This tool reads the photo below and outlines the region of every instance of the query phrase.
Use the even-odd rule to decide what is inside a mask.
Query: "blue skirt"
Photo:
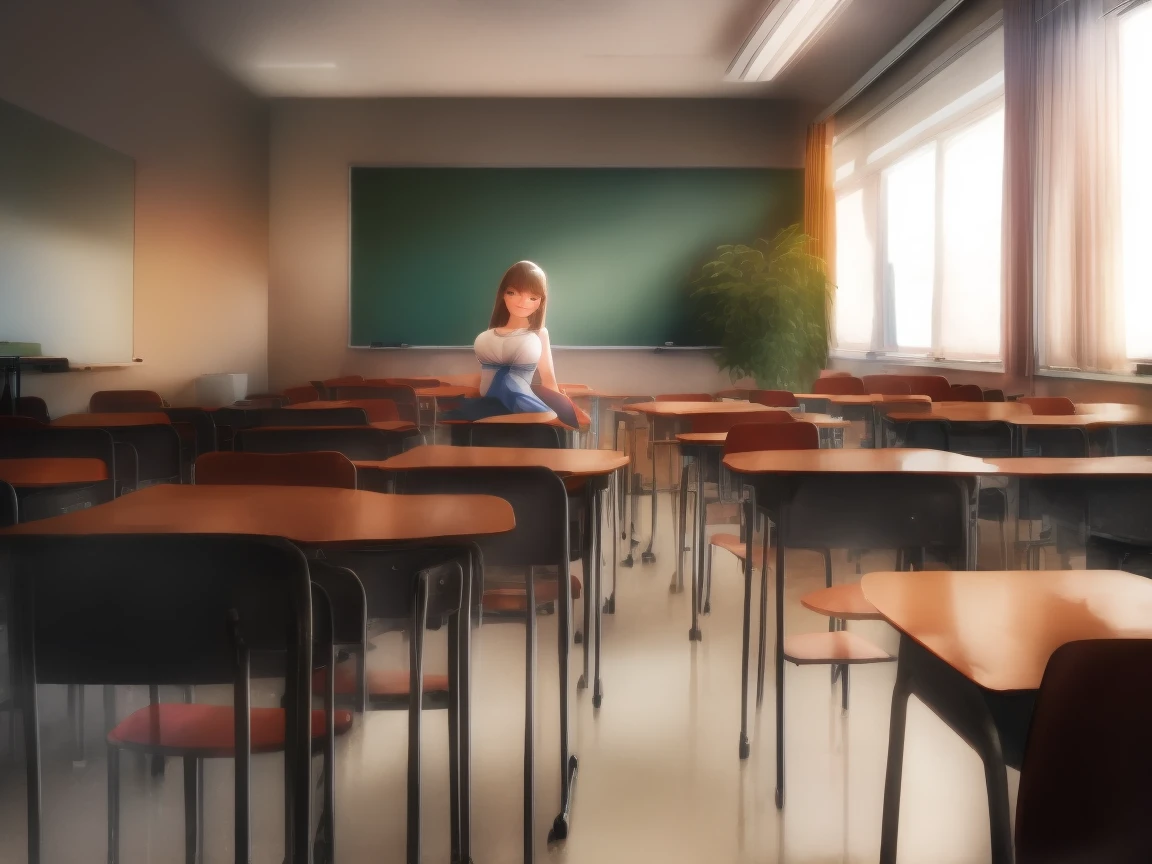
[[[485,397],[462,400],[458,407],[443,414],[444,419],[473,421],[509,414],[554,412],[562,423],[577,429],[579,424],[574,406],[564,395],[544,388],[532,389],[531,378],[536,366],[522,366],[510,365],[490,366],[485,364],[484,369],[495,369],[495,374]]]

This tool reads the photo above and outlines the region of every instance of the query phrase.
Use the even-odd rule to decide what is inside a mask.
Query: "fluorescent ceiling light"
[[[837,10],[849,0],[776,0],[747,39],[727,72],[726,80],[753,82],[770,81],[792,61],[818,31],[830,20]]]
[[[266,62],[257,64],[257,68],[267,70],[336,70],[337,64],[333,62]]]

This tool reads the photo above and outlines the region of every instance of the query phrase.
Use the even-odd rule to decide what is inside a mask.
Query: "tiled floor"
[[[619,571],[617,613],[605,618],[604,704],[594,713],[588,691],[576,698],[575,743],[580,762],[571,838],[550,849],[544,840],[558,804],[555,618],[540,618],[540,721],[537,740],[537,858],[580,864],[627,862],[874,862],[877,858],[893,664],[853,669],[851,711],[842,713],[826,667],[786,667],[787,802],[782,813],[774,808],[774,723],[772,675],[768,676],[764,708],[754,716],[751,758],[738,760],[741,581],[735,558],[717,551],[712,614],[703,620],[704,642],[689,644],[689,595],[667,592],[672,566],[668,522],[661,520],[657,563]],[[515,624],[485,624],[475,638],[473,856],[477,864],[507,864],[521,860],[523,628]],[[986,803],[980,759],[932,715],[914,703],[910,709],[899,861],[975,864],[989,860]],[[354,732],[338,744],[338,861],[342,864],[404,860],[406,724],[403,713],[373,713],[358,719]],[[62,688],[44,688],[44,752],[45,864],[105,862],[105,764],[100,743],[100,690],[88,688],[89,762],[79,769],[71,765]],[[139,761],[126,756],[123,770],[122,858],[124,864],[183,862],[182,765],[171,762],[164,778],[150,779]],[[424,861],[448,863],[446,732],[444,712],[425,712]],[[279,756],[255,758],[254,860],[266,864],[283,860]],[[232,763],[221,760],[207,766],[207,864],[232,861]],[[25,861],[23,772],[6,757],[0,782],[0,863]],[[826,620],[799,607],[798,595],[823,584],[821,561],[814,553],[791,553],[786,626],[790,633],[826,628]],[[402,665],[407,655],[398,637],[386,636],[369,662]],[[897,639],[881,622],[850,624],[892,651]],[[146,691],[119,689],[119,713],[146,703]],[[433,634],[431,668],[443,668],[443,635]],[[837,582],[857,578],[841,552],[836,557]],[[865,569],[890,569],[892,555],[866,555]],[[258,703],[275,702],[271,689],[258,694]]]

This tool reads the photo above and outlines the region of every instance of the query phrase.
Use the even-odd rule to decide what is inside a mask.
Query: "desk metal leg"
[[[617,535],[619,530],[620,519],[619,510],[617,506],[619,498],[618,491],[620,484],[621,472],[613,472],[609,479],[610,484],[606,493],[608,504],[611,509],[611,522],[612,578],[611,590],[602,610],[607,614],[615,614],[615,608],[617,581],[617,571],[619,560]]]
[[[766,520],[765,529],[762,535],[762,558],[760,596],[760,621],[758,651],[758,671],[756,705],[758,710],[762,705],[766,665],[766,631],[768,616],[768,607],[767,603],[768,593],[768,552],[771,533],[770,527],[771,523]],[[777,577],[777,585],[781,581]]]
[[[561,811],[555,818],[548,837],[549,842],[566,839],[570,831],[571,819],[571,810],[575,789],[578,766],[577,757],[570,753],[570,739],[569,735],[570,709],[569,699],[570,691],[570,653],[572,622],[571,578],[563,578],[558,588],[559,605],[558,640],[560,705]],[[566,559],[565,570],[570,566]]]
[[[427,573],[421,572],[417,578],[410,643],[409,719],[407,813],[407,864],[420,864],[421,818],[420,796],[421,786],[421,763],[420,758],[422,699],[419,694],[423,694],[423,645],[427,617],[428,595]]]
[[[595,630],[594,663],[593,706],[597,709],[601,706],[603,695],[601,671],[603,609],[602,596],[602,572],[601,525],[602,510],[600,497],[601,493],[598,489],[591,493],[589,520],[592,532],[593,576],[595,583]]]
[[[655,561],[656,557],[653,551],[657,520],[657,508],[658,486],[657,479],[655,435],[656,426],[655,417],[650,424],[651,437],[649,444],[652,455],[651,459],[652,481],[650,515],[650,538],[648,546],[642,554],[641,559],[643,563],[651,563]]]
[[[471,616],[474,572],[470,554],[461,565],[464,569],[460,609],[456,622],[460,629],[457,637],[459,688],[459,713],[458,734],[459,744],[460,854],[460,864],[470,864],[471,768],[471,733],[470,718],[471,696]]]
[[[896,685],[893,695],[888,762],[886,772],[881,841],[881,864],[895,864],[898,832],[902,765],[908,696],[913,694],[935,713],[979,754],[984,764],[989,813],[991,841],[991,859],[994,864],[1011,864],[1014,856],[1009,807],[1006,770],[1000,735],[982,690],[971,681],[902,634]]]
[[[750,753],[750,746],[748,736],[748,683],[750,636],[751,596],[753,560],[753,532],[751,528],[755,523],[755,504],[754,499],[750,493],[744,504],[745,512],[745,524],[750,528],[746,531],[744,573],[745,577],[742,644],[741,695],[741,726],[739,748],[740,759],[746,759]]]
[[[692,623],[689,634],[690,641],[702,641],[702,634],[699,628],[700,584],[704,564],[703,559],[705,544],[705,507],[703,499],[702,459],[698,453],[695,459],[697,492],[694,526],[694,540],[692,546],[691,592],[692,596]],[[684,473],[685,490],[688,477],[687,464]],[[678,580],[682,582],[682,574],[678,569]],[[678,554],[678,562],[683,557]]]
[[[680,593],[683,589],[683,556],[686,534],[687,512],[687,502],[688,498],[690,462],[687,457],[682,457],[681,486],[678,505],[678,518],[676,535],[674,541],[675,545],[676,565],[672,581],[669,587],[670,593]],[[697,508],[699,503],[697,498]]]
[[[783,608],[784,604],[785,558],[785,539],[788,535],[787,528],[787,507],[783,506],[777,518],[776,533],[776,594],[775,599],[776,613],[775,662],[776,708],[776,779],[775,804],[778,809],[783,808],[784,798],[784,658],[783,645],[784,623]],[[764,572],[767,572],[767,557],[765,548]],[[765,524],[765,537],[768,537],[769,529]]]
[[[536,668],[536,616],[534,583],[535,579],[534,571],[530,568],[526,588],[527,611],[526,622],[526,681],[524,747],[523,860],[527,864],[534,860],[534,829],[535,817],[534,784],[534,735],[535,717],[534,713]]]

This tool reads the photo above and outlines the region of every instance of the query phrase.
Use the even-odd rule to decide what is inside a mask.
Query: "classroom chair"
[[[909,384],[910,394],[928,396],[933,402],[942,401],[948,401],[952,398],[951,393],[951,386],[946,376],[934,375],[906,375],[900,377]]]
[[[119,752],[125,749],[184,758],[186,861],[197,862],[202,851],[203,759],[235,758],[235,857],[237,862],[250,860],[251,754],[284,751],[292,769],[286,773],[285,816],[290,860],[310,861],[311,755],[316,744],[327,758],[325,802],[331,806],[331,738],[351,727],[350,714],[311,709],[309,645],[292,634],[311,634],[321,639],[317,656],[331,658],[331,637],[323,594],[311,590],[307,561],[298,549],[281,539],[213,536],[124,535],[83,537],[10,537],[0,541],[8,553],[16,617],[28,624],[19,631],[20,688],[27,769],[28,861],[39,864],[42,844],[39,727],[35,689],[38,684],[105,684],[107,719],[115,722],[114,685],[232,683],[234,705],[164,704],[141,709],[114,724],[108,735],[108,861],[119,860]],[[286,676],[285,708],[250,708],[250,664],[257,658],[279,657]],[[334,824],[328,809],[321,824]]]
[[[399,419],[419,425],[419,401],[414,388],[410,386],[367,382],[357,384],[339,385],[333,389],[333,399],[340,400],[382,399],[392,400],[396,405],[399,413]]]
[[[830,377],[822,377],[813,382],[809,392],[821,395],[866,395],[864,384],[861,379],[848,375],[837,375]]]
[[[985,397],[984,393],[978,385],[968,384],[952,384],[950,387],[950,401],[980,402],[985,401]]]
[[[1152,804],[1152,788],[1147,781],[1152,769],[1152,739],[1146,733],[1152,721],[1152,689],[1147,682],[1147,670],[1152,662],[1152,640],[1116,639],[1070,642],[1056,649],[1048,662],[1035,702],[1020,777],[1014,838],[1017,864],[1056,864],[1060,862],[1108,862],[1112,864],[1138,864],[1152,860],[1152,822],[1147,818]]]
[[[300,404],[315,401],[319,401],[321,397],[320,391],[313,385],[306,385],[286,388],[283,395],[287,398],[290,404]]]
[[[570,572],[568,493],[561,478],[545,468],[519,468],[511,469],[431,469],[396,472],[395,489],[400,494],[493,494],[511,503],[517,524],[512,531],[483,538],[477,545],[481,551],[486,579],[494,570],[523,580],[527,609],[536,609],[536,579],[567,580]],[[533,857],[535,816],[534,753],[536,670],[536,615],[526,614],[525,655],[526,665],[523,838],[526,861]],[[568,589],[558,592],[560,662],[559,667],[561,757],[570,753],[569,663],[567,659],[571,640],[571,606]],[[562,762],[561,785],[563,807],[570,806],[575,756]],[[554,822],[553,835],[561,839],[568,834],[570,813],[564,809]],[[594,704],[600,703],[600,668],[595,669]],[[584,680],[588,682],[586,652]],[[601,555],[597,547],[589,557]]]
[[[1152,456],[1152,424],[1146,425],[1126,425],[1114,427],[1111,431],[1111,441],[1110,448],[1113,455],[1131,455]]]
[[[1058,396],[1056,397],[1022,397],[1016,401],[1022,404],[1028,405],[1034,415],[1043,416],[1059,416],[1076,414],[1075,404],[1069,398]]]
[[[24,521],[46,518],[60,514],[71,508],[92,506],[114,500],[118,471],[117,448],[110,433],[105,430],[88,428],[20,428],[6,429],[0,426],[0,458],[83,458],[98,459],[104,463],[106,479],[86,487],[22,491],[19,496],[21,516]]]
[[[31,417],[20,415],[0,415],[0,429],[38,429],[48,428],[48,424]]]
[[[89,407],[89,413],[131,413],[159,411],[167,407],[160,395],[152,391],[142,390],[112,390],[94,392],[90,398]]]
[[[122,459],[135,460],[136,482],[130,486],[125,485],[122,491],[131,491],[147,485],[162,483],[180,483],[182,479],[182,444],[179,433],[165,415],[160,416],[165,422],[136,425],[108,427]]]
[[[196,485],[278,485],[326,487],[357,489],[357,474],[355,465],[339,452],[314,452],[271,454],[236,452],[222,452],[205,454],[196,460]]]
[[[911,391],[909,383],[901,376],[880,374],[878,375],[866,375],[861,379],[867,393],[885,395],[909,395]]]
[[[798,407],[798,402],[795,396],[791,391],[781,390],[750,390],[748,398],[750,402],[770,407],[791,408]]]
[[[996,389],[985,389],[983,392],[983,401],[988,402],[1002,402],[1006,401],[1005,392],[1001,389]]]
[[[397,431],[379,429],[371,426],[351,427],[303,427],[269,427],[242,429],[237,432],[234,439],[234,449],[241,452],[262,453],[290,453],[321,450],[340,452],[352,461],[382,461],[403,451],[406,441],[419,437],[416,429]]]
[[[16,399],[15,404],[16,414],[22,416],[30,417],[46,424],[50,423],[50,418],[46,403],[41,397],[27,396],[21,396]]]

